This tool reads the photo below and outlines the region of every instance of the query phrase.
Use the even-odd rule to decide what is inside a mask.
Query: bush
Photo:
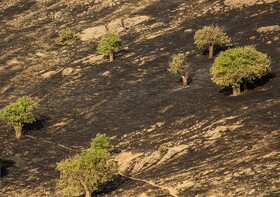
[[[21,138],[22,134],[22,128],[25,122],[26,123],[31,123],[35,121],[35,117],[32,112],[33,110],[34,109],[38,107],[38,103],[29,97],[28,96],[24,96],[22,97],[17,99],[17,101],[11,103],[5,107],[0,111],[0,119],[1,119],[7,122],[7,124],[14,126],[15,131],[16,133],[16,137],[17,139]]]
[[[158,151],[159,151],[161,156],[163,157],[168,151],[168,148],[164,145],[163,144],[159,146]]]
[[[104,134],[97,134],[95,138],[91,142],[91,147],[82,151],[81,153],[69,158],[62,161],[57,164],[57,168],[60,172],[60,178],[57,183],[57,188],[62,189],[63,194],[67,196],[74,196],[84,192],[86,197],[90,197],[92,192],[98,189],[98,186],[112,179],[112,178],[117,172],[117,165],[115,161],[111,160],[111,156],[109,151],[112,147],[110,144],[109,138]]]
[[[122,41],[120,37],[116,34],[111,32],[108,32],[102,36],[101,40],[98,45],[97,49],[98,53],[102,54],[103,55],[109,55],[110,57],[110,61],[113,61],[114,57],[114,52],[116,52],[120,50],[121,45]]]
[[[233,95],[238,95],[242,92],[240,86],[245,83],[250,82],[267,74],[271,70],[270,66],[271,62],[267,55],[258,51],[254,48],[249,46],[239,47],[232,49],[230,49],[220,53],[215,60],[210,70],[210,71],[213,76],[212,81],[218,85],[223,86],[228,86],[232,87],[233,91]]]
[[[213,26],[205,26],[201,29],[195,32],[194,38],[194,42],[196,46],[200,49],[206,47],[210,48],[209,49],[209,59],[213,57],[214,46],[217,45],[227,45],[231,43],[231,38],[228,37],[223,31],[221,27],[212,25]]]
[[[169,64],[168,72],[169,70],[171,73],[178,74],[181,76],[183,83],[184,86],[187,86],[190,74],[190,65],[188,64],[184,65],[185,60],[186,58],[185,54],[181,53],[177,54],[172,56],[172,60]]]
[[[55,40],[55,43],[61,45],[71,45],[75,43],[79,38],[79,35],[74,32],[71,28],[66,28],[64,29],[63,29],[58,32],[58,36]]]

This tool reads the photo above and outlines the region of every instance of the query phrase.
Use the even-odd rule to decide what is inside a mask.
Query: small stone
[[[62,75],[65,76],[71,75],[74,71],[74,69],[69,67],[70,68],[67,68],[62,71]]]
[[[110,76],[111,72],[109,71],[104,71],[106,72],[102,73],[102,76],[106,76],[106,77]]]
[[[255,189],[251,189],[253,190],[250,190],[248,194],[250,195],[254,194],[256,190]]]
[[[43,78],[49,78],[57,72],[54,71],[49,71],[41,75]]]
[[[193,32],[193,29],[188,29],[184,30],[184,32],[189,33]]]

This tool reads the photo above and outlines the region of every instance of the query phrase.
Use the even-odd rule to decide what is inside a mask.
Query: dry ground
[[[0,108],[20,96],[28,95],[38,100],[40,104],[40,110],[36,111],[39,119],[36,123],[25,128],[26,136],[17,141],[11,128],[1,123],[0,145],[1,173],[1,196],[62,196],[55,189],[55,180],[60,175],[55,169],[57,162],[89,145],[89,141],[98,133],[107,133],[118,150],[114,154],[121,163],[127,177],[120,177],[95,194],[104,196],[280,196],[280,127],[279,114],[280,110],[279,25],[280,5],[278,1],[257,1],[253,4],[238,6],[226,6],[228,1],[208,0],[193,1],[189,0],[140,0],[104,1],[100,4],[96,1],[61,1],[5,0],[0,3],[1,32],[0,37]],[[234,46],[253,45],[259,50],[268,54],[272,60],[272,73],[264,79],[257,82],[249,91],[238,97],[230,97],[227,90],[221,91],[211,80],[209,69],[213,60],[208,60],[206,55],[196,49],[193,43],[194,32],[205,25],[218,24],[233,38]],[[117,30],[122,35],[127,53],[117,58],[111,64],[96,54],[97,36],[92,31],[103,31],[104,26]],[[171,55],[180,52],[190,52],[188,60],[192,68],[192,81],[188,88],[182,88],[179,79],[167,71],[168,62]],[[55,46],[54,41],[58,31],[67,26],[80,33],[83,39],[72,46]],[[170,149],[165,159],[157,156],[157,148],[163,144]],[[125,21],[125,26],[119,26],[121,20]]]

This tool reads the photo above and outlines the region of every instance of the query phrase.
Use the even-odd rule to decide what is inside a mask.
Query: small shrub
[[[212,81],[218,85],[225,87],[228,86],[232,87],[234,96],[239,95],[241,91],[240,85],[248,82],[252,82],[256,79],[262,77],[272,70],[270,66],[271,62],[267,54],[262,53],[258,51],[255,48],[248,46],[243,47],[238,47],[233,49],[229,49],[224,52],[220,53],[215,60],[210,70],[212,76]]]
[[[17,101],[11,103],[5,107],[0,111],[0,119],[4,120],[8,124],[14,126],[15,134],[16,132],[16,137],[17,139],[21,138],[22,134],[22,128],[25,122],[26,123],[32,123],[35,121],[35,117],[32,112],[33,110],[34,109],[38,107],[38,103],[29,97],[28,96],[24,96],[22,97],[17,99]]]
[[[75,43],[79,38],[79,35],[74,32],[71,28],[66,28],[64,29],[63,29],[58,32],[58,36],[55,40],[55,43],[61,45],[71,45]]]
[[[200,49],[206,47],[210,48],[209,49],[209,59],[213,57],[214,46],[217,45],[227,45],[231,43],[231,38],[228,37],[223,31],[221,27],[212,25],[213,26],[205,26],[201,29],[195,32],[194,38],[194,42],[196,46]]]
[[[57,168],[60,172],[60,178],[57,183],[57,188],[62,190],[63,194],[66,196],[74,196],[84,192],[86,197],[90,197],[92,192],[98,189],[98,186],[112,179],[112,178],[117,172],[117,166],[116,162],[111,159],[111,156],[109,151],[112,147],[110,144],[109,138],[104,134],[97,134],[95,138],[90,143],[91,147],[82,151],[82,152],[62,161],[57,164]]]
[[[112,32],[108,32],[102,36],[101,40],[98,45],[97,49],[98,53],[102,54],[103,55],[109,55],[110,59],[110,61],[113,61],[114,57],[114,52],[116,52],[120,50],[121,45],[122,41],[120,37],[116,34]]]
[[[164,145],[163,144],[159,146],[161,147],[158,148],[158,152],[159,151],[161,156],[163,157],[168,151],[168,148]]]
[[[181,53],[177,54],[172,56],[172,60],[169,64],[168,72],[169,70],[171,73],[178,74],[181,76],[183,83],[184,86],[187,86],[188,84],[190,73],[190,65],[188,64],[184,65],[184,63],[186,58],[185,54]]]

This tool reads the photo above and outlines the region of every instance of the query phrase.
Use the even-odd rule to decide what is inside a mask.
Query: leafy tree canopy
[[[203,48],[206,46],[213,45],[211,46],[215,45],[230,44],[231,42],[231,38],[226,35],[226,33],[224,33],[221,27],[212,25],[210,26],[205,26],[201,29],[195,32],[194,38],[194,42],[197,47],[199,48]]]
[[[116,162],[111,159],[110,153],[108,149],[113,147],[110,144],[109,138],[104,134],[97,134],[95,138],[91,142],[91,148],[85,149],[80,153],[74,156],[64,160],[58,163],[57,168],[60,172],[60,178],[57,183],[57,187],[62,190],[63,194],[67,196],[73,196],[85,192],[86,196],[90,196],[90,193],[98,189],[99,185],[108,181],[112,179],[113,175],[117,173],[117,166]]]
[[[239,86],[245,82],[251,82],[256,79],[261,77],[270,72],[271,68],[270,66],[271,62],[267,54],[262,53],[258,51],[254,48],[250,46],[246,46],[244,47],[240,47],[229,49],[225,51],[220,53],[215,60],[210,70],[212,76],[212,81],[218,85],[223,86],[230,86],[234,88]]]

